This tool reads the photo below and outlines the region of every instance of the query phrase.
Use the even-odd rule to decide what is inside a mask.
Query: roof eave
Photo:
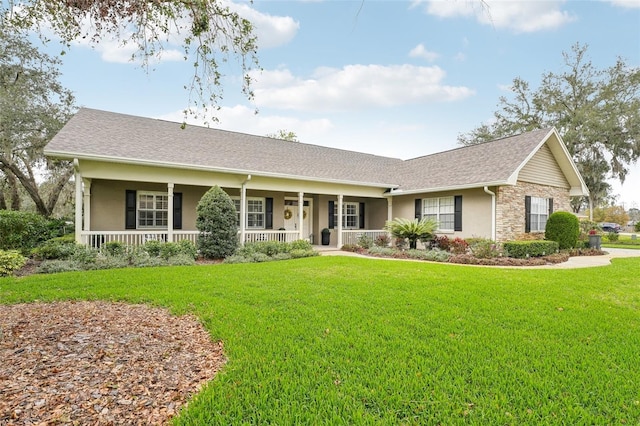
[[[47,156],[72,160],[76,159],[80,160],[95,161],[143,166],[170,168],[175,168],[200,171],[214,172],[232,174],[248,174],[255,176],[314,182],[323,182],[327,183],[349,185],[371,187],[386,189],[393,188],[398,188],[397,184],[366,182],[322,178],[266,172],[257,170],[237,169],[218,167],[201,166],[179,163],[170,163],[157,161],[94,155],[72,153],[63,151],[45,150],[44,154]]]
[[[390,196],[394,196],[418,194],[422,193],[445,192],[450,191],[472,189],[482,188],[486,186],[488,187],[501,186],[511,186],[516,185],[507,181],[493,181],[489,182],[484,182],[460,185],[445,186],[441,187],[428,188],[424,188],[408,190],[396,189],[391,191],[384,195]]]

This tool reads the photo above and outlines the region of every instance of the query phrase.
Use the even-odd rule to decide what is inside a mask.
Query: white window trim
[[[342,203],[342,229],[359,229],[359,213],[360,202],[346,201]],[[355,214],[349,215],[351,217],[355,217],[355,226],[347,226],[347,214],[345,212],[348,206],[355,206]],[[334,222],[337,228],[337,215],[338,203],[334,203]]]
[[[245,197],[246,205],[244,206],[245,218],[245,229],[252,230],[263,230],[267,228],[265,227],[266,221],[266,197]],[[260,214],[264,217],[262,221],[263,225],[259,227],[260,226],[249,226],[248,219],[249,212],[248,211],[248,203],[250,200],[262,202],[262,213],[251,213],[254,214]],[[235,201],[240,201],[240,196],[232,196],[231,199],[234,200],[234,207],[235,205]],[[237,224],[240,228],[239,217],[240,213],[241,212],[237,211]]]
[[[546,227],[546,221],[548,221],[549,215],[549,202],[550,198],[541,197],[537,197],[531,196],[531,208],[529,220],[530,228],[530,232],[544,232]],[[545,215],[546,219],[545,222],[545,226],[540,229],[540,217]],[[542,208],[543,212],[539,211],[542,203]],[[536,211],[534,211],[534,206],[536,207]],[[534,216],[537,219],[534,222]]]
[[[154,191],[137,191],[136,196],[136,229],[153,229],[168,230],[168,216],[169,218],[168,209],[168,192]],[[141,210],[158,212],[156,211],[163,211],[167,212],[167,225],[163,226],[151,225],[140,225],[140,212]],[[154,208],[155,206],[155,197],[160,196],[167,196],[167,210],[157,209],[141,209],[140,204],[140,197],[144,195],[150,195],[154,196]],[[155,213],[154,216],[154,224],[155,222]]]
[[[433,216],[432,212],[428,214],[425,212],[427,204],[427,200],[436,200],[436,207],[437,211],[435,219],[438,224],[437,232],[449,232],[453,233],[455,229],[455,196],[447,196],[443,197],[436,197],[426,198],[422,199],[422,217],[429,216]],[[453,215],[452,228],[440,228],[441,223],[440,214]],[[451,200],[451,205],[454,210],[450,213],[441,213],[441,200],[445,200],[443,199]]]

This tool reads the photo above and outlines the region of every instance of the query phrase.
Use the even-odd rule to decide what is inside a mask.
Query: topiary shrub
[[[580,221],[575,215],[569,212],[557,211],[550,215],[547,221],[545,229],[545,238],[548,240],[557,242],[561,250],[568,249],[576,247],[579,235],[580,235]]]
[[[207,258],[220,259],[234,254],[238,247],[238,231],[236,221],[237,214],[235,206],[231,198],[218,186],[214,186],[204,194],[197,206],[197,213],[196,226],[200,233],[198,237],[198,248],[203,257]]]

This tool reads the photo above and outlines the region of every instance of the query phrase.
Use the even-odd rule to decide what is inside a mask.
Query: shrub
[[[161,246],[162,243],[158,241],[154,240],[150,240],[150,241],[145,242],[144,247],[145,251],[152,257],[158,257],[160,256]]]
[[[436,236],[433,240],[434,246],[439,249],[444,251],[448,251],[450,250],[450,246],[451,240],[445,235],[441,236]]]
[[[60,259],[65,260],[71,258],[77,249],[77,245],[73,239],[65,237],[58,237],[47,241],[38,247],[32,250],[31,254],[35,259],[42,260]]]
[[[466,240],[469,245],[469,248],[473,256],[479,259],[489,259],[499,257],[501,253],[499,246],[496,242],[490,239],[480,238],[474,238]]]
[[[178,243],[170,242],[161,243],[159,256],[165,260],[167,260],[171,257],[176,256],[182,254],[181,247]]]
[[[289,242],[291,250],[312,250],[313,248],[312,244],[309,241],[305,240],[297,240],[290,243]]]
[[[606,239],[610,242],[616,242],[619,240],[619,236],[617,233],[613,232],[610,232],[606,234]]]
[[[214,186],[204,194],[197,206],[197,213],[196,226],[200,233],[198,237],[198,248],[201,254],[206,258],[212,258],[221,259],[234,254],[238,247],[238,240],[236,219],[237,215],[235,206],[231,198],[218,186]]]
[[[195,261],[194,257],[188,254],[184,253],[179,253],[175,255],[170,257],[166,261],[168,265],[173,266],[183,266],[194,265]]]
[[[404,218],[396,218],[392,221],[388,221],[385,225],[384,229],[388,231],[395,237],[401,239],[407,239],[411,249],[416,249],[418,240],[427,240],[432,238],[435,230],[437,229],[438,224],[436,220],[425,218],[418,220],[416,219],[412,220]]]
[[[124,244],[118,241],[111,241],[101,245],[102,249],[108,254],[112,256],[122,255],[126,254],[125,253],[126,248]]]
[[[380,247],[374,246],[376,247],[371,247],[368,251],[369,255],[385,257],[393,257],[397,250],[393,248],[387,247]]]
[[[391,239],[388,234],[380,234],[382,235],[378,235],[374,241],[374,245],[378,247],[388,247],[391,243]]]
[[[516,258],[541,257],[552,254],[557,252],[559,248],[559,244],[555,241],[550,241],[546,240],[544,241],[510,241],[503,244],[505,255],[509,257]]]
[[[229,256],[225,259],[225,263],[239,263],[262,262],[276,260],[283,260],[295,258],[309,257],[319,255],[313,249],[311,244],[305,240],[297,240],[290,243],[273,241],[248,243],[238,249],[235,255]]]
[[[56,260],[51,260],[43,261],[36,269],[37,273],[54,273],[75,271],[79,271],[84,269],[82,265],[78,262],[73,260]]]
[[[640,232],[640,221],[637,221],[634,226],[635,233],[636,232]]]
[[[39,214],[19,211],[14,211],[0,210],[0,250],[19,250],[24,255],[30,254],[31,250],[50,238],[60,236],[61,230],[50,227],[50,221]]]
[[[374,245],[374,242],[372,238],[365,234],[362,234],[358,239],[358,245],[365,249],[368,249]]]
[[[292,259],[301,258],[311,257],[316,256],[320,253],[315,252],[317,251],[311,250],[294,249],[289,252],[289,253]]]
[[[356,244],[344,244],[341,248],[342,251],[352,252],[357,253],[359,253],[363,251],[362,247]],[[370,250],[370,251],[374,249],[373,246]]]
[[[416,259],[428,261],[447,262],[451,255],[447,252],[439,249],[427,250],[429,251],[421,250],[409,250],[406,252],[408,257],[412,259]]]
[[[98,257],[99,251],[87,246],[79,245],[74,252],[70,259],[77,262],[81,264],[87,264],[94,263]]]
[[[21,269],[25,265],[27,260],[19,251],[15,250],[7,250],[9,251],[0,250],[0,276],[8,276],[13,275],[14,271]]]
[[[576,246],[580,232],[580,223],[577,217],[573,213],[562,211],[557,211],[550,215],[547,221],[545,229],[545,239],[557,242],[561,250],[572,248]]]
[[[182,240],[177,243],[178,244],[180,249],[180,253],[192,257],[192,259],[196,259],[198,254],[196,245],[192,242],[189,240],[184,239],[186,240]]]
[[[468,242],[461,238],[458,237],[451,241],[450,246],[450,251],[454,254],[462,254],[466,253],[469,247],[469,246]]]

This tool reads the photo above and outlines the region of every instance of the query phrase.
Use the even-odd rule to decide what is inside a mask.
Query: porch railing
[[[81,243],[94,248],[100,248],[102,244],[116,241],[126,245],[142,245],[149,241],[153,241],[168,242],[168,231],[155,231],[133,230],[131,231],[82,231],[80,238]],[[275,241],[284,242],[291,242],[299,239],[299,231],[267,230],[253,230],[245,232],[245,242]],[[195,244],[199,235],[199,231],[195,231],[173,230],[173,242],[178,242],[182,240],[189,240]]]
[[[383,230],[365,230],[360,229],[356,230],[342,230],[342,244],[353,244],[353,245],[357,244],[362,236],[366,236],[370,238],[375,241],[379,236],[384,235],[389,235],[387,231]]]

